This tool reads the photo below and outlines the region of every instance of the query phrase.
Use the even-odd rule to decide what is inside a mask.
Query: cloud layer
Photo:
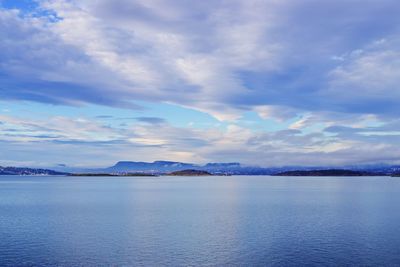
[[[55,117],[48,122],[37,122],[43,128],[49,127],[50,131],[27,128],[16,136],[4,128],[6,124],[12,124],[14,129],[28,127],[23,118],[3,117],[1,138],[4,145],[10,149],[17,143],[22,142],[71,145],[95,143],[100,144],[114,144],[116,156],[124,146],[146,147],[147,151],[161,151],[167,157],[183,158],[194,161],[237,159],[250,163],[259,158],[269,158],[272,164],[282,164],[290,155],[292,164],[314,164],[315,159],[321,159],[321,163],[352,161],[379,161],[380,154],[382,161],[396,161],[399,152],[394,146],[400,127],[398,123],[400,96],[400,6],[397,0],[281,1],[273,0],[225,1],[101,0],[46,0],[37,2],[37,7],[29,10],[0,8],[0,100],[25,100],[59,105],[82,106],[93,104],[136,110],[142,109],[137,102],[168,103],[203,112],[230,124],[225,130],[180,128],[170,125],[165,118],[139,116],[134,119],[139,126],[128,133],[126,129],[107,128],[96,122],[79,122]],[[261,132],[240,126],[235,122],[247,112],[255,112],[263,120],[274,120],[280,123],[290,123],[286,130]],[[61,131],[56,125],[66,123],[79,132],[79,136]],[[375,150],[375,156],[366,157],[363,152]],[[153,132],[156,124],[163,134]],[[260,160],[259,164],[265,165],[270,161]]]
[[[353,164],[369,164],[378,162],[399,163],[400,150],[397,144],[400,142],[400,119],[387,124],[372,127],[342,126],[329,126],[318,132],[305,133],[298,129],[281,130],[272,132],[255,132],[232,123],[224,129],[213,128],[201,129],[190,127],[176,127],[159,118],[133,118],[122,124],[111,125],[101,120],[87,117],[71,118],[60,116],[36,120],[0,115],[0,130],[2,134],[0,140],[2,148],[0,160],[15,165],[28,164],[37,166],[61,163],[73,166],[108,166],[118,159],[125,159],[141,161],[160,159],[171,159],[195,163],[237,161],[249,165],[272,166],[295,165],[320,165],[329,166]],[[20,158],[19,162],[10,162],[14,158]]]
[[[13,98],[74,105],[93,103],[115,106],[135,107],[135,100],[141,100],[169,102],[207,112],[221,119],[237,118],[244,110],[256,110],[261,106],[280,106],[305,110],[324,110],[351,113],[398,114],[394,106],[400,99],[397,86],[400,68],[398,60],[400,51],[398,39],[400,20],[398,16],[400,5],[395,1],[279,1],[204,1],[190,4],[185,1],[129,1],[125,0],[79,1],[50,0],[40,1],[37,9],[27,14],[17,10],[1,9],[1,98]]]

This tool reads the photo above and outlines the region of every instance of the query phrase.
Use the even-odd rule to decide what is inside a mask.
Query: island
[[[324,170],[299,170],[280,172],[273,175],[276,176],[379,176],[383,174],[378,173],[362,171],[358,171],[339,169],[328,169]]]
[[[212,176],[212,174],[206,171],[201,170],[189,169],[187,170],[175,171],[168,174],[166,175],[175,176]]]

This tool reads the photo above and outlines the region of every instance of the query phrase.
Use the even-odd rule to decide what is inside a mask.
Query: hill
[[[188,169],[190,170],[187,170],[175,171],[168,174],[168,175],[175,176],[211,176],[212,174],[206,171],[198,170]]]
[[[64,172],[60,172],[47,169],[26,168],[22,167],[1,167],[0,165],[0,175],[64,175],[68,174]]]

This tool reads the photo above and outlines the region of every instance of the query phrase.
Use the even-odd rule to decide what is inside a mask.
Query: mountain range
[[[181,162],[169,161],[139,162],[129,161],[120,161],[111,167],[92,169],[63,169],[58,168],[55,170],[30,168],[8,167],[0,167],[0,175],[62,175],[70,173],[78,174],[82,173],[127,174],[138,173],[160,175],[178,171],[193,170],[204,171],[214,175],[271,175],[288,172],[299,171],[313,171],[326,169],[326,171],[333,168],[329,166],[317,166],[313,167],[295,166],[273,167],[263,167],[243,165],[237,162],[219,163],[209,163],[202,165]],[[396,165],[374,164],[376,165],[362,165],[342,166],[335,168],[338,169],[370,173],[378,175],[391,175],[400,173],[400,166]]]
[[[270,175],[288,171],[299,171],[297,170],[308,171],[326,169],[332,169],[332,167],[325,167],[317,166],[313,167],[295,166],[273,167],[264,167],[243,165],[237,162],[221,163],[209,163],[202,165],[171,161],[138,162],[128,161],[120,161],[109,168],[90,170],[94,172],[115,173],[122,173],[139,172],[155,174],[163,174],[177,171],[188,170],[188,169],[205,171],[215,175]],[[400,171],[400,166],[394,165],[376,164],[374,165],[355,165],[338,167],[341,169],[356,171],[361,171],[385,175],[389,175]]]

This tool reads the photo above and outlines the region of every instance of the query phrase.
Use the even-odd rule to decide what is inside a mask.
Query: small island
[[[189,169],[187,170],[175,171],[168,174],[168,175],[173,176],[212,176],[212,174],[206,171],[200,170]]]
[[[368,172],[362,171],[358,171],[339,169],[329,169],[325,170],[303,170],[287,171],[274,174],[274,176],[379,176],[383,174]]]

